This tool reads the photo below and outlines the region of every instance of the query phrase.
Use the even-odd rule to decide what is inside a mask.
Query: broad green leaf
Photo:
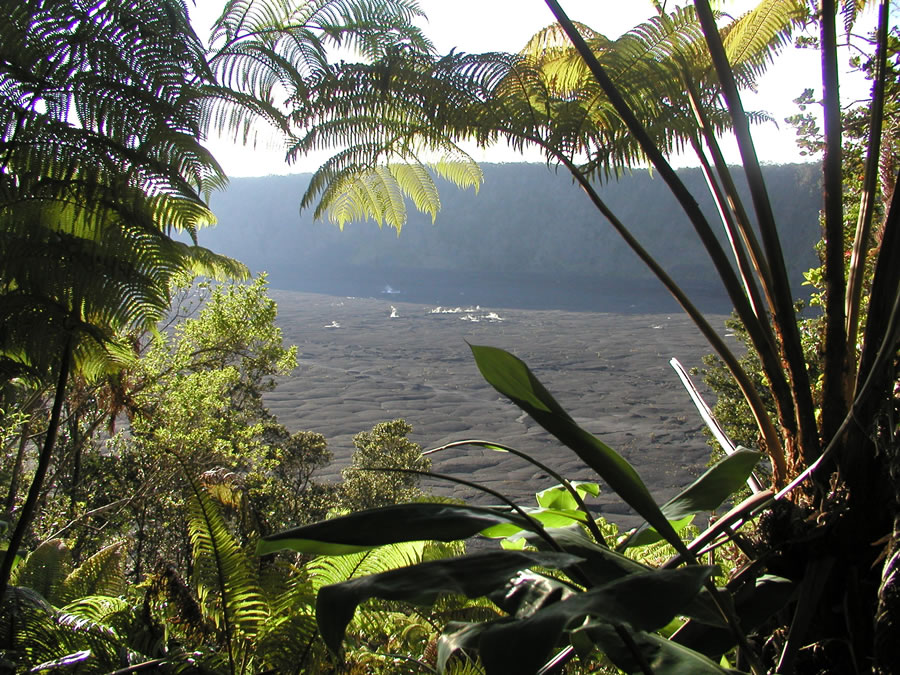
[[[735,611],[740,620],[741,627],[747,634],[751,632],[782,609],[792,596],[796,587],[796,582],[780,577],[765,575],[752,584],[738,592],[734,599]],[[690,621],[672,636],[672,640],[688,648],[693,649],[711,658],[719,658],[737,644],[732,632],[723,626],[716,626],[697,621]]]
[[[434,540],[453,541],[471,537],[490,527],[503,523],[512,523],[523,529],[533,531],[538,528],[533,522],[508,509],[432,503],[412,503],[367,510],[270,535],[261,539],[257,545],[257,554],[262,555],[286,549],[298,552],[326,555],[339,555],[362,551],[382,545],[408,541]]]
[[[577,454],[584,462],[601,476],[618,495],[663,535],[677,550],[683,550],[684,546],[635,470],[625,459],[597,438],[578,426],[520,359],[501,349],[493,347],[470,345],[478,367],[485,379],[497,390],[534,418],[539,424]]]
[[[580,526],[576,525],[571,527],[553,529],[548,532],[557,545],[567,552],[585,559],[586,563],[579,568],[595,586],[602,585],[630,574],[649,572],[650,568],[615,551],[594,542]],[[530,534],[523,537],[529,544],[541,550],[547,550],[549,544],[540,537]]]
[[[743,487],[762,455],[758,452],[742,448],[718,462],[678,495],[662,506],[662,513],[671,521],[682,521],[699,513],[715,511],[727,498]],[[619,546],[620,551],[632,546],[644,545],[657,541],[662,538],[645,524]],[[673,525],[676,531],[681,528]]]
[[[714,568],[692,566],[673,570],[659,570],[630,575],[586,592],[574,594],[557,602],[548,603],[526,618],[514,621],[506,620],[491,622],[465,632],[465,640],[469,646],[476,646],[488,675],[504,673],[534,673],[546,662],[563,638],[564,631],[580,627],[588,617],[598,622],[628,626],[630,631],[656,630],[665,626],[699,593],[704,583],[714,573]]]
[[[725,668],[712,661],[702,654],[654,634],[640,631],[630,632],[631,638],[655,675],[737,675],[737,671]],[[579,637],[579,643],[589,638],[622,670],[630,673],[641,672],[641,666],[630,651],[625,645],[613,626],[609,624],[593,623],[580,630],[584,635]]]
[[[578,506],[570,492],[561,485],[557,485],[546,489],[536,493],[536,502],[544,509],[577,510]],[[577,481],[573,481],[571,484],[582,499],[588,495],[598,497],[601,489],[597,483]]]
[[[600,586],[627,575],[651,571],[651,568],[593,541],[579,525],[554,529],[547,531],[558,546],[567,552],[585,559],[585,563],[578,566],[579,573],[595,586]],[[705,589],[683,610],[683,614],[711,625],[721,625],[721,615]],[[520,538],[540,550],[547,550],[548,546],[543,539],[533,534],[528,534]]]
[[[526,513],[547,528],[567,527],[574,522],[585,522],[587,517],[581,510],[542,509],[525,509]],[[492,538],[509,537],[526,529],[533,530],[533,528],[524,528],[519,524],[507,522],[487,528],[479,533],[483,536]]]
[[[520,619],[531,616],[545,606],[573,596],[576,592],[568,585],[556,579],[532,572],[520,571],[515,577],[511,579],[503,589],[491,594],[489,598],[501,609],[510,615]]]
[[[654,528],[650,528],[645,525],[634,532],[617,547],[617,550],[623,551],[629,548],[643,546],[655,543],[663,539]],[[669,521],[674,531],[679,532],[692,523],[695,517],[694,515],[689,515],[681,519]]]
[[[670,519],[679,519],[696,513],[714,511],[730,496],[743,486],[761,457],[761,453],[744,448],[722,459],[702,475],[692,484],[662,507],[663,513]]]
[[[484,596],[505,588],[508,582],[521,570],[534,566],[558,568],[573,565],[581,560],[569,554],[529,552],[494,551],[485,553],[423,563],[324,587],[319,592],[316,604],[316,616],[323,639],[332,651],[338,653],[346,628],[359,604],[368,599],[400,600],[415,603],[430,603],[441,593],[461,594],[471,598]]]

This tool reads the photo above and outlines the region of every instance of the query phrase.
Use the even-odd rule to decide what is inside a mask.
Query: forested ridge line
[[[372,221],[347,224],[342,231],[335,224],[314,220],[311,211],[299,211],[300,198],[309,180],[310,174],[233,179],[225,191],[213,195],[211,204],[220,225],[203,233],[203,244],[226,254],[237,256],[255,271],[269,271],[272,287],[299,290],[324,290],[325,272],[334,282],[387,283],[403,273],[408,276],[429,272],[479,276],[487,281],[495,278],[544,277],[562,280],[590,280],[607,284],[654,284],[652,277],[565,174],[541,164],[484,164],[484,182],[478,193],[441,184],[442,208],[434,224],[429,216],[413,211],[399,236],[391,227],[380,228]],[[715,273],[691,227],[661,180],[642,170],[603,185],[600,193],[615,213],[680,282],[694,286],[713,285]],[[795,296],[805,295],[801,274],[817,264],[814,245],[820,237],[819,212],[821,207],[820,170],[816,163],[765,166],[768,186],[782,230],[783,248],[789,252],[790,276]],[[705,195],[700,206],[714,218],[714,207],[699,169],[681,169],[680,174],[694,194]]]

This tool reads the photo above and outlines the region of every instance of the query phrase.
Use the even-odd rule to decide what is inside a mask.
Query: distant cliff
[[[347,224],[342,232],[330,222],[313,222],[311,212],[299,213],[299,202],[310,175],[234,179],[226,191],[213,196],[212,204],[220,225],[201,234],[201,244],[242,260],[255,271],[268,271],[272,287],[344,294],[374,294],[389,284],[409,295],[399,299],[444,302],[439,295],[449,287],[465,288],[479,284],[487,288],[518,286],[534,290],[550,285],[582,289],[657,288],[655,280],[563,170],[556,172],[540,164],[484,165],[485,181],[478,194],[445,184],[441,186],[442,209],[434,225],[428,217],[413,211],[400,236],[391,228],[380,229],[372,222]],[[645,172],[637,172],[600,188],[603,199],[680,284],[696,290],[716,289],[714,271],[693,230],[663,182]],[[806,164],[765,167],[765,174],[778,221],[796,297],[802,295],[802,272],[817,263],[813,247],[820,235],[818,216],[821,199],[818,167]],[[685,169],[679,173],[713,223],[718,222],[700,170]]]

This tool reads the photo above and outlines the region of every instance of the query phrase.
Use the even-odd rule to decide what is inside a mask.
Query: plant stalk
[[[65,391],[73,358],[74,338],[70,333],[66,338],[59,369],[58,379],[49,423],[44,442],[26,500],[21,509],[15,529],[11,537],[0,570],[0,599],[3,598],[8,587],[14,560],[35,515],[46,475],[51,462],[59,427],[62,407],[65,397]]]
[[[831,439],[849,407],[847,399],[848,351],[847,323],[845,314],[844,233],[842,194],[842,117],[840,107],[836,25],[837,0],[822,0],[820,7],[820,34],[823,92],[823,121],[825,141],[823,164],[825,258],[824,262],[825,318],[822,412],[822,437],[826,442]]]
[[[783,253],[775,224],[775,220],[750,132],[749,125],[731,68],[708,0],[695,0],[695,7],[722,89],[722,93],[732,118],[733,127],[745,169],[771,274],[774,309],[773,325],[782,347],[784,360],[790,377],[797,427],[797,448],[787,447],[792,472],[801,464],[809,464],[821,453],[809,379],[800,339]]]
[[[721,337],[709,323],[701,311],[694,305],[683,291],[650,254],[641,245],[602,200],[587,179],[564,157],[559,158],[567,166],[588,196],[599,210],[642,261],[661,282],[684,310],[731,372],[743,394],[765,441],[767,453],[773,464],[773,479],[778,486],[787,477],[787,469],[781,449],[781,441],[764,404],[755,386],[734,355]]]
[[[877,33],[876,62],[869,122],[870,127],[868,140],[864,180],[846,291],[845,308],[847,325],[846,330],[851,349],[855,349],[858,334],[863,282],[871,233],[877,187],[886,85],[885,78],[887,51],[889,0],[883,0],[880,6]],[[856,360],[850,357],[848,365],[848,377],[852,379],[856,374]]]
[[[545,0],[577,50],[608,97],[609,101],[629,130],[640,143],[643,151],[663,178],[689,218],[708,253],[737,312],[748,332],[768,373],[777,373],[780,367],[776,355],[767,348],[763,330],[726,255],[697,203],[625,101],[612,81],[589,47],[556,0]],[[772,457],[783,451],[778,441],[767,450]],[[787,476],[775,466],[775,481],[783,481]],[[760,426],[761,433],[768,444],[771,436],[764,427]],[[812,420],[812,407],[810,398],[810,416]],[[793,316],[793,305],[789,308]]]

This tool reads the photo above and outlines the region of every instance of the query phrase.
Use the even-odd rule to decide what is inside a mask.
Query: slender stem
[[[480,484],[453,476],[429,471],[394,467],[370,467],[363,470],[393,473],[404,473],[428,477],[455,483],[487,493],[503,502],[524,519],[532,525],[533,531],[543,539],[557,552],[565,552],[560,546],[547,532],[541,523],[526,512],[516,503],[497,491]]]
[[[776,495],[774,499],[782,499],[823,465],[839,447],[838,441],[853,420],[869,418],[860,413],[868,403],[870,395],[881,387],[885,379],[891,382],[890,371],[885,374],[889,360],[896,355],[897,344],[900,339],[900,288],[895,284],[893,288],[892,304],[889,317],[874,324],[883,329],[876,345],[875,340],[865,343],[858,378],[864,375],[866,379],[857,388],[857,393],[853,404],[820,457],[802,473]],[[869,346],[873,352],[877,349],[870,366],[867,359]],[[900,196],[900,191],[895,189],[895,196]],[[852,462],[854,458],[851,454],[847,461]],[[900,202],[896,197],[894,203]],[[896,266],[893,261],[889,265]]]
[[[18,490],[18,486],[24,463],[25,452],[28,444],[29,434],[30,420],[26,420],[23,424],[15,460],[14,460],[12,473],[10,479],[9,489],[4,507],[4,512],[9,515],[12,514],[15,506]]]
[[[0,600],[4,597],[9,582],[14,560],[34,517],[45,479],[52,457],[57,437],[65,391],[73,356],[73,335],[67,336],[62,355],[54,401],[44,443],[26,500],[20,512],[16,527],[11,537],[0,570]]]
[[[690,140],[702,167],[709,188],[714,197],[747,293],[756,316],[762,318],[765,313],[746,253],[740,242],[748,249],[757,275],[763,280],[763,289],[767,287],[767,278],[762,277],[763,260],[742,204],[716,140],[715,132],[704,109],[697,87],[684,60],[679,59],[681,77],[684,84],[690,105],[700,131],[721,174],[722,186],[714,177],[708,161],[697,138],[692,135]],[[672,23],[671,18],[657,2],[656,7],[660,19],[669,27]],[[732,217],[732,209],[738,220],[740,237],[735,236],[735,223]],[[774,350],[774,336],[768,331],[769,337]],[[767,319],[763,325],[768,328]]]
[[[825,258],[824,263],[825,319],[822,412],[822,438],[829,441],[848,409],[847,388],[848,336],[846,332],[844,258],[844,233],[842,191],[842,119],[838,86],[838,69],[836,23],[837,0],[822,0],[820,7],[821,53],[823,92],[823,119],[825,142],[823,165]]]
[[[26,416],[22,428],[20,441],[13,467],[9,488],[4,506],[4,512],[8,518],[14,510],[18,489],[18,485],[21,473],[28,441],[32,439],[31,428],[31,415],[35,410],[45,390],[44,387],[40,387],[26,397],[21,409]]]
[[[773,481],[779,486],[787,477],[787,470],[781,450],[781,441],[755,385],[741,366],[737,358],[699,310],[652,256],[641,245],[602,200],[589,182],[567,159],[560,157],[570,170],[590,199],[642,261],[663,284],[695,324],[717,354],[723,361],[733,376],[748,404],[764,439],[767,453],[773,464]]]
[[[610,103],[629,130],[639,142],[643,151],[662,177],[690,220],[708,253],[733,304],[736,312],[744,324],[768,373],[776,373],[780,368],[777,357],[767,346],[763,330],[724,251],[693,196],[683,183],[622,97],[618,90],[581,35],[556,0],[545,0],[577,50],[604,91]],[[763,419],[754,412],[765,440],[769,445],[768,452],[773,458],[782,451],[780,442],[771,443],[779,436],[769,432]],[[776,464],[773,477],[779,481],[784,479],[785,475]],[[814,421],[811,398],[809,402],[810,419]],[[790,310],[793,316],[792,304]]]
[[[691,143],[700,162],[701,168],[709,190],[713,197],[739,270],[740,276],[754,313],[764,327],[768,327],[767,314],[767,307],[763,303],[754,276],[754,272],[744,248],[723,189],[718,182],[711,166],[698,140],[692,136]],[[765,331],[772,349],[775,349],[774,337],[770,331]],[[706,129],[701,129],[705,135]]]
[[[887,0],[883,0],[880,7],[877,34],[876,62],[869,121],[870,127],[867,148],[865,175],[849,273],[845,304],[847,326],[846,331],[851,346],[855,345],[858,331],[863,283],[875,204],[875,197],[879,172],[879,165],[886,83],[885,73],[886,69],[889,8],[890,4]],[[856,360],[850,357],[848,365],[848,377],[853,378],[856,374]]]
[[[573,498],[581,511],[586,515],[585,523],[598,544],[607,545],[603,536],[596,524],[586,504],[574,486],[563,476],[550,467],[535,459],[529,455],[510,446],[494,442],[479,440],[464,440],[450,443],[421,453],[424,456],[448,449],[469,445],[473,445],[488,448],[494,448],[517,456],[527,461],[543,471],[559,482]]]
[[[773,286],[771,271],[762,249],[752,228],[750,220],[733,178],[721,149],[709,123],[704,121],[702,128],[706,145],[712,159],[724,193],[736,220],[736,224],[743,240],[745,246],[748,251],[766,297],[767,305],[770,312],[774,314],[774,303],[771,290]],[[700,115],[705,120],[706,114],[702,107],[696,106],[695,115]]]
[[[781,340],[784,357],[791,380],[791,389],[795,410],[800,458],[808,464],[820,454],[820,448],[811,391],[783,254],[759,161],[750,133],[749,124],[725,50],[708,0],[695,0],[695,7],[723,92],[723,96],[732,118],[733,127],[741,155],[757,216],[758,223],[772,277],[772,288],[774,307],[774,327]],[[792,464],[796,464],[795,458],[791,456]]]
[[[654,675],[654,671],[644,655],[640,650],[631,635],[623,625],[619,624],[614,624],[614,629],[627,648],[638,663],[641,672],[645,675]]]

